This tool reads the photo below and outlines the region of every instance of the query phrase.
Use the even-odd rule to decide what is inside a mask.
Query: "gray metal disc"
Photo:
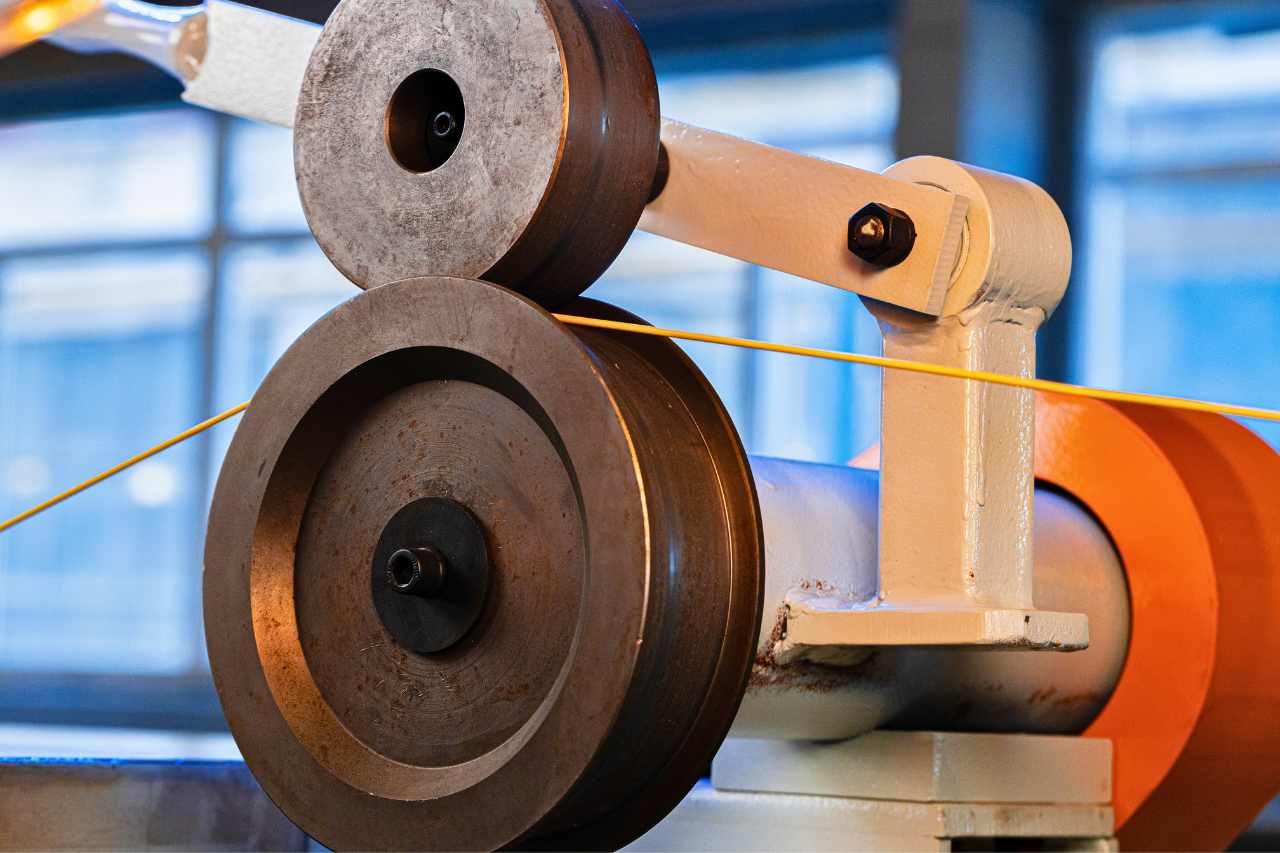
[[[343,274],[364,289],[423,274],[483,278],[508,287],[552,307],[584,291],[615,258],[637,223],[649,196],[659,156],[658,92],[647,50],[625,10],[610,0],[342,0],[322,31],[305,76],[295,121],[295,167],[303,208],[318,243]],[[434,137],[436,121],[451,133]]]

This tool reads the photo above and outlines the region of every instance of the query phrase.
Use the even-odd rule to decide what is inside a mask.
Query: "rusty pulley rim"
[[[346,276],[365,289],[431,271],[437,274],[485,279],[507,286],[545,305],[556,306],[584,291],[614,260],[638,222],[650,192],[659,158],[659,116],[657,87],[648,53],[629,16],[614,0],[479,0],[458,4],[443,0],[342,0],[324,27],[305,75],[295,122],[295,166],[304,212],[320,247]]]
[[[758,629],[762,551],[758,510],[745,456],[722,405],[690,362],[670,342],[567,329],[530,302],[491,284],[435,277],[399,283],[360,295],[319,321],[285,355],[264,382],[228,453],[213,502],[206,548],[205,617],[211,664],[229,724],[253,773],[287,815],[331,847],[449,849],[518,845],[612,847],[633,839],[668,812],[694,783],[726,733],[743,692]],[[381,570],[372,559],[391,517],[423,498],[448,499],[468,508],[485,532],[491,574],[483,611],[459,641],[431,655],[405,650],[380,620],[368,586]],[[582,300],[574,310],[610,314],[608,307]]]

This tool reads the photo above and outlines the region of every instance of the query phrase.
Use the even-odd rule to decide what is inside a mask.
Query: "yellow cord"
[[[972,380],[1005,386],[1115,402],[1122,402],[1280,422],[1280,411],[1268,409],[1158,395],[1106,390],[1053,381],[962,369],[905,360],[778,344],[746,339],[667,329],[631,323],[559,314],[555,318],[566,324],[822,359],[953,378]],[[165,450],[244,412],[250,405],[246,402],[213,417],[99,474],[0,524],[1,533]]]
[[[244,412],[250,403],[245,402],[192,427],[185,431],[143,452],[138,454],[87,480],[0,524],[0,533],[120,473],[129,468]]]
[[[707,343],[880,367],[888,369],[979,381],[1006,386],[1118,402],[1123,402],[1185,410],[1217,413],[1253,419],[1280,422],[1280,411],[1269,409],[1203,401],[1168,396],[1106,390],[1041,379],[1025,378],[990,372],[969,370],[913,361],[770,343],[760,341],[666,329],[637,324],[556,314],[556,318],[568,324]]]

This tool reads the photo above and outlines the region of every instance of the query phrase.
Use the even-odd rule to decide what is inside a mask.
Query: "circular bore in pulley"
[[[295,168],[303,207],[318,244],[346,276],[365,290],[432,270],[434,274],[485,279],[508,287],[546,306],[557,306],[581,293],[612,263],[637,224],[651,192],[659,158],[658,92],[648,51],[627,13],[613,0],[342,0],[323,28],[305,75],[295,121]]]
[[[227,720],[250,769],[282,810],[313,837],[334,848],[470,849],[515,846],[574,849],[621,846],[661,819],[694,784],[725,736],[746,687],[759,627],[763,553],[758,505],[745,454],[725,409],[698,369],[668,340],[565,326],[527,300],[490,283],[427,277],[363,292],[313,325],[278,362],[252,401],[227,455],[213,501],[206,546],[205,621],[210,661]],[[478,616],[456,640],[437,649],[408,647],[379,611],[377,596],[414,577],[414,565],[391,557],[414,549],[431,596],[446,588],[460,561],[478,555],[461,511],[483,535],[487,587]],[[574,312],[624,319],[629,316],[600,303],[579,300]]]

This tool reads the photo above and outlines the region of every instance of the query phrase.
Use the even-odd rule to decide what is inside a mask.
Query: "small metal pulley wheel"
[[[546,306],[557,306],[585,290],[612,263],[637,224],[651,192],[659,156],[659,112],[656,82],[646,47],[628,14],[613,0],[342,0],[324,27],[305,74],[295,121],[295,167],[303,208],[320,247],[347,277],[364,289],[423,274],[480,278],[506,286]]]
[[[744,450],[720,401],[688,357],[666,340],[563,325],[529,300],[488,282],[425,277],[362,293],[312,326],[277,363],[253,400],[227,454],[211,509],[205,557],[205,621],[210,661],[228,723],[252,772],[282,810],[313,837],[333,848],[475,849],[517,846],[576,850],[621,846],[654,825],[687,793],[721,744],[744,692],[759,631],[763,553],[758,505]],[[575,312],[629,319],[603,303],[578,300]]]

